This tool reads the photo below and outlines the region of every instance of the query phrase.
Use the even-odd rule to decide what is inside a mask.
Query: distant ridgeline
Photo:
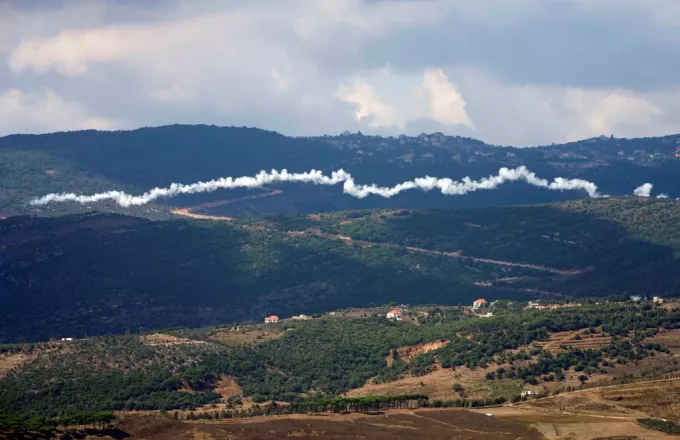
[[[397,210],[356,211],[229,221],[204,221],[182,220],[159,222],[118,215],[92,214],[51,218],[17,217],[0,221],[0,310],[10,318],[0,321],[0,342],[17,342],[97,335],[181,325],[196,327],[261,319],[273,314],[283,317],[390,303],[470,304],[475,298],[528,300],[538,298],[662,296],[680,293],[680,205],[673,200],[631,198],[572,201],[554,205],[431,211]]]
[[[546,179],[559,177],[584,179],[596,183],[604,194],[632,195],[633,189],[646,182],[654,183],[656,192],[680,198],[680,160],[677,152],[680,136],[637,139],[595,138],[567,144],[530,148],[496,147],[473,139],[433,134],[414,137],[381,137],[347,133],[337,136],[294,138],[254,128],[175,125],[162,127],[112,132],[85,131],[39,135],[13,135],[0,138],[0,215],[35,214],[46,215],[85,212],[89,209],[121,212],[155,218],[169,217],[167,205],[195,205],[210,201],[242,197],[244,192],[224,191],[172,200],[140,209],[125,209],[106,203],[93,204],[89,207],[69,204],[37,208],[26,205],[31,198],[57,192],[91,193],[114,189],[140,193],[156,186],[166,186],[172,182],[189,183],[227,176],[251,176],[261,170],[282,169],[299,172],[315,169],[328,172],[342,168],[352,174],[359,183],[392,185],[405,180],[426,176],[477,179],[497,173],[500,167],[514,168],[522,164]],[[490,192],[479,192],[460,197],[446,197],[433,192],[428,194],[408,192],[390,199],[372,197],[360,200],[342,194],[341,188],[290,184],[280,187],[285,190],[277,196],[222,206],[218,211],[231,216],[308,213],[344,209],[397,207],[404,208],[432,208],[471,207],[555,201],[583,197],[579,192],[550,192],[518,183]]]

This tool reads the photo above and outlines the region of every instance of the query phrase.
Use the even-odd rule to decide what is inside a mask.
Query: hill
[[[680,185],[675,177],[680,170],[680,161],[674,155],[680,136],[638,139],[596,138],[573,143],[525,149],[493,146],[475,140],[436,133],[414,137],[381,137],[347,133],[337,136],[294,138],[253,128],[174,125],[128,131],[102,132],[93,130],[39,135],[13,135],[0,138],[0,216],[24,214],[49,215],[86,212],[92,209],[130,214],[153,218],[167,218],[172,207],[191,205],[242,196],[245,192],[224,192],[179,198],[136,209],[122,209],[116,205],[101,203],[87,207],[73,204],[49,205],[40,209],[27,204],[31,198],[54,192],[91,193],[114,189],[140,193],[156,186],[166,186],[173,182],[189,183],[226,176],[252,175],[263,169],[287,169],[298,172],[319,169],[329,172],[341,168],[352,173],[359,183],[391,185],[425,175],[458,179],[467,176],[477,179],[497,173],[499,168],[525,165],[544,178],[564,177],[585,179],[597,183],[605,193],[613,195],[631,194],[634,188],[646,182],[655,183],[655,191],[680,196]],[[375,197],[360,200],[341,194],[340,188],[297,185],[287,185],[274,197],[223,207],[222,214],[233,216],[307,213],[348,209],[377,208],[441,208],[489,206],[556,201],[582,197],[582,193],[547,191],[522,185],[508,185],[491,192],[480,192],[461,197],[446,197],[439,194],[405,193],[388,200]]]
[[[543,396],[564,393],[571,409],[584,403],[570,397],[574,389],[652,379],[670,380],[668,374],[678,375],[678,356],[655,338],[678,342],[679,309],[654,306],[648,303],[592,305],[554,310],[523,310],[522,304],[493,305],[494,317],[481,317],[459,308],[431,306],[402,308],[408,319],[398,323],[380,316],[342,317],[338,314],[305,321],[288,321],[277,324],[227,326],[198,329],[169,329],[162,333],[122,335],[1,347],[0,359],[22,356],[0,381],[0,413],[10,417],[37,416],[58,417],[93,411],[157,411],[179,420],[242,418],[263,415],[317,412],[330,412],[331,399],[345,397],[348,391],[380,386],[382,402],[406,396],[398,391],[405,380],[412,379],[420,407],[478,407],[520,401],[522,390]],[[675,396],[678,388],[656,397],[652,390],[636,401],[630,397],[616,404],[628,415],[677,418]],[[278,336],[237,345],[226,342],[230,336],[245,331],[257,333],[270,332]],[[448,377],[437,396],[424,396],[432,377],[443,372]],[[600,348],[585,348],[582,343],[592,338],[602,341]],[[552,397],[542,401],[548,408],[556,402]],[[354,397],[357,405],[371,397]],[[617,393],[598,393],[612,399]],[[344,409],[364,413],[367,408]],[[427,343],[430,349],[417,350]],[[598,410],[593,405],[582,410]]]
[[[16,342],[66,337],[80,337],[178,325],[197,326],[252,320],[274,313],[283,316],[318,313],[339,308],[397,303],[468,304],[477,297],[518,299],[626,296],[636,293],[643,296],[676,294],[679,289],[680,205],[675,201],[635,198],[570,201],[554,205],[454,210],[373,210],[224,221],[214,220],[180,220],[160,222],[112,214],[84,214],[53,218],[15,217],[0,221],[0,308],[15,319],[0,323],[0,342]]]

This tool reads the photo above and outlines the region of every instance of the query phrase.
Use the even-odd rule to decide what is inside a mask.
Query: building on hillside
[[[392,320],[401,321],[402,319],[402,313],[400,310],[396,309],[392,309],[386,314],[386,318]]]
[[[279,319],[279,317],[275,315],[271,315],[271,316],[265,318],[264,321],[265,324],[276,323],[278,323]]]
[[[65,337],[67,338],[61,338],[61,341],[73,341],[73,338],[69,337]]]
[[[312,317],[307,315],[301,314],[300,315],[291,317],[294,320],[311,320],[312,318]]]
[[[493,317],[493,313],[491,312],[487,312],[487,313],[483,315],[479,315],[482,317],[487,317],[485,318]]]
[[[524,308],[527,309],[534,308],[539,306],[539,302],[537,301],[529,301],[527,306]]]
[[[484,299],[478,299],[473,302],[472,309],[475,310],[479,309],[487,305],[488,304],[486,300]]]
[[[642,301],[641,300],[641,296],[637,295],[632,295],[629,297],[631,301],[636,302]]]
[[[653,303],[656,304],[663,304],[664,302],[663,298],[656,296],[654,296],[653,299]]]

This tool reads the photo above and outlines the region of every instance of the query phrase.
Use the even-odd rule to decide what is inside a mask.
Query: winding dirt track
[[[234,199],[230,199],[206,203],[190,207],[172,210],[172,214],[188,217],[196,219],[211,220],[230,221],[234,219],[226,216],[217,216],[201,214],[196,214],[195,211],[203,210],[243,201],[269,197],[281,194],[283,190],[272,190],[268,192]]]
[[[336,234],[325,233],[317,229],[310,229],[301,231],[288,231],[288,235],[303,235],[307,234],[320,236],[331,239],[343,241],[348,244],[357,244],[365,247],[374,246],[407,250],[411,252],[417,252],[432,255],[442,256],[481,263],[513,267],[517,267],[552,273],[565,276],[575,276],[583,273],[584,271],[580,269],[572,269],[568,270],[562,269],[558,269],[544,266],[485,258],[474,257],[462,255],[461,252],[447,252],[402,245],[391,243],[376,242],[354,239],[352,237]]]
[[[404,249],[411,252],[417,252],[432,255],[443,256],[480,263],[511,267],[516,267],[551,273],[564,276],[574,276],[582,274],[585,270],[579,269],[559,269],[538,265],[485,258],[465,256],[460,252],[447,252],[390,243],[373,242],[355,239],[351,237],[337,234],[324,233],[318,229],[308,229],[296,231],[288,231],[287,235],[314,235],[344,242],[348,244],[357,244],[365,247],[374,246],[398,249]],[[198,214],[195,211],[213,208],[243,201],[269,197],[281,194],[283,190],[272,190],[265,193],[238,198],[206,203],[186,208],[176,209],[170,212],[176,215],[203,220],[232,221],[233,217]]]

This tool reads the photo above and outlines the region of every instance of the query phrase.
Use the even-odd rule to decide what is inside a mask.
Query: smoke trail
[[[523,166],[514,169],[500,168],[497,176],[486,177],[476,181],[466,177],[458,181],[446,178],[425,177],[403,182],[391,187],[381,187],[374,184],[368,185],[356,184],[352,176],[343,170],[333,171],[329,177],[317,170],[301,173],[290,173],[285,169],[281,171],[273,170],[269,173],[262,171],[255,176],[229,177],[190,184],[180,184],[174,183],[165,188],[155,188],[141,195],[135,196],[119,191],[111,191],[90,195],[64,194],[49,194],[31,201],[30,205],[43,205],[53,202],[62,202],[71,201],[83,204],[111,200],[123,207],[146,204],[160,198],[169,198],[182,194],[210,192],[220,189],[249,188],[258,188],[266,185],[286,182],[311,183],[322,185],[335,185],[343,182],[343,192],[357,198],[362,199],[370,195],[375,195],[388,198],[408,190],[415,189],[426,191],[437,189],[444,195],[461,195],[480,190],[492,190],[507,182],[522,181],[534,186],[554,190],[583,190],[591,197],[600,197],[596,184],[580,179],[567,179],[559,177],[550,182],[546,179],[540,178]]]
[[[635,196],[642,197],[650,197],[652,189],[653,189],[653,184],[649,183],[646,183],[636,188],[633,193]]]

